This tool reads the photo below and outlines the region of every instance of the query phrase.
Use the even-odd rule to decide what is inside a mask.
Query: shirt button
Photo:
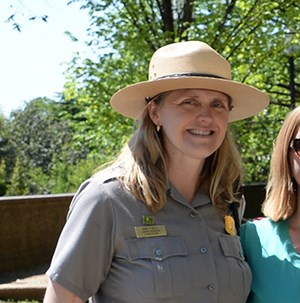
[[[190,215],[191,218],[194,218],[198,215],[195,213],[191,212]]]
[[[215,290],[215,286],[213,284],[209,284],[207,287],[209,291],[214,291]]]
[[[161,257],[163,254],[162,250],[161,249],[157,249],[155,250],[155,254],[157,257]]]
[[[207,248],[206,247],[202,247],[201,246],[200,251],[202,254],[206,254],[207,252]]]

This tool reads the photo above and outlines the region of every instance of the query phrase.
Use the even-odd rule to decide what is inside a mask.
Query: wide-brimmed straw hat
[[[229,115],[229,122],[240,120],[255,115],[266,107],[269,103],[269,97],[261,91],[251,86],[236,82],[231,80],[231,68],[229,63],[225,59],[206,43],[198,41],[187,41],[167,45],[157,50],[152,57],[149,66],[149,80],[130,85],[116,92],[111,99],[111,106],[118,112],[125,116],[135,119],[139,119],[141,113],[147,104],[147,100],[149,100],[161,93],[178,89],[203,89],[212,90],[225,93],[231,97],[233,108]]]

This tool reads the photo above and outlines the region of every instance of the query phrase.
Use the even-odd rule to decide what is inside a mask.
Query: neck
[[[297,199],[296,204],[297,202],[297,208],[293,215],[291,217],[290,222],[290,226],[297,229],[300,229],[300,207],[298,207],[298,206],[300,199],[300,187],[298,184],[297,193]]]
[[[198,189],[199,183],[199,177],[202,171],[203,163],[199,163],[197,166],[194,161],[192,164],[188,165],[187,163],[176,165],[170,166],[169,171],[169,178],[172,183],[176,188],[188,202],[192,201]]]
[[[295,213],[291,216],[290,223],[290,227],[294,229],[299,229],[300,231],[300,211],[299,211],[300,209],[298,208]]]

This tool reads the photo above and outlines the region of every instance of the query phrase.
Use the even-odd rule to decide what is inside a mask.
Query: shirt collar
[[[201,188],[199,189],[191,203],[188,203],[181,194],[170,181],[169,181],[167,185],[167,191],[169,196],[173,199],[182,204],[191,206],[195,208],[201,206],[211,203],[211,201],[209,197]]]

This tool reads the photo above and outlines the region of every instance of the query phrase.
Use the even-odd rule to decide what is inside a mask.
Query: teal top
[[[264,219],[249,221],[241,226],[241,240],[245,256],[249,264],[253,274],[252,289],[248,299],[247,303],[300,303],[300,255],[294,248],[289,235],[289,220],[281,221],[276,223],[267,218],[262,218]]]

